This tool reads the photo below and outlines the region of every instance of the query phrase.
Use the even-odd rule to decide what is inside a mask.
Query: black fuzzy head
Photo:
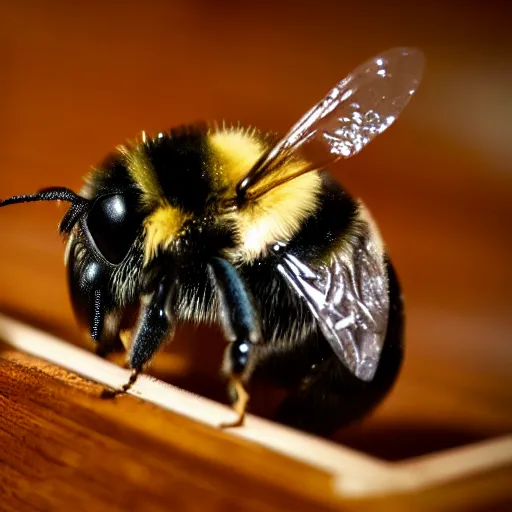
[[[68,237],[67,256],[69,289],[75,313],[87,326],[93,338],[102,341],[118,336],[122,319],[126,311],[136,309],[157,287],[163,276],[171,276],[176,289],[179,314],[182,319],[211,320],[212,308],[209,301],[207,265],[214,257],[223,257],[235,265],[249,263],[268,256],[276,243],[289,242],[317,209],[321,183],[316,173],[306,174],[266,194],[257,200],[235,208],[237,188],[240,182],[269,149],[272,139],[256,131],[239,127],[210,127],[194,125],[183,127],[129,144],[110,155],[89,174],[80,195],[63,188],[50,189],[34,195],[14,198],[3,203],[58,199],[70,202],[71,206],[61,224],[61,232]],[[284,171],[295,172],[295,167]]]
[[[107,157],[90,175],[82,193],[87,199],[87,208],[77,220],[68,243],[68,279],[71,296],[76,315],[89,326],[93,339],[104,339],[117,335],[125,308],[137,307],[142,296],[150,293],[163,274],[172,275],[179,281],[179,273],[188,274],[187,268],[201,268],[210,257],[234,246],[236,237],[233,223],[226,219],[220,220],[217,214],[218,194],[211,171],[211,156],[208,148],[207,133],[196,128],[187,128],[173,131],[139,143]]]

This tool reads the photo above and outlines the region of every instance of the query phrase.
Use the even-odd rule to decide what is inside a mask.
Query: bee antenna
[[[44,189],[35,194],[31,194],[15,196],[11,197],[0,202],[0,207],[21,203],[41,201],[51,201],[60,200],[75,203],[84,201],[84,198],[75,194],[72,190],[62,187],[55,187]]]
[[[70,189],[63,187],[53,187],[40,190],[38,193],[24,195],[14,196],[4,200],[0,200],[0,207],[8,206],[14,204],[44,201],[65,201],[71,203],[70,208],[60,223],[59,230],[62,233],[69,233],[80,216],[85,210],[90,201],[78,195]]]

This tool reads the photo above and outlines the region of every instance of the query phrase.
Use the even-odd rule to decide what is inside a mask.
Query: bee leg
[[[114,398],[118,395],[126,393],[135,383],[141,371],[142,370],[136,369],[132,369],[128,382],[123,385],[119,388],[115,389],[109,389],[105,388],[101,394],[101,398],[108,399]]]
[[[254,309],[252,300],[246,287],[236,269],[227,261],[221,258],[213,258],[209,265],[210,275],[218,294],[220,301],[220,315],[224,330],[227,338],[233,340],[226,350],[224,361],[224,372],[229,378],[229,391],[236,396],[233,407],[238,416],[234,422],[220,424],[221,428],[235,427],[243,425],[246,411],[250,398],[242,383],[247,381],[253,369],[253,362],[254,344],[258,343],[261,337],[259,323]]]
[[[245,389],[241,380],[235,377],[232,377],[229,384],[229,389],[230,393],[234,398],[232,407],[239,417],[231,422],[220,423],[219,428],[224,429],[242,426],[244,423],[246,411],[250,396]]]
[[[142,310],[135,331],[131,345],[129,359],[129,365],[132,370],[130,377],[127,383],[117,389],[105,389],[102,394],[102,398],[112,398],[120,394],[125,393],[132,388],[143,368],[152,358],[164,340],[169,334],[172,328],[171,316],[169,312],[169,298],[171,290],[171,282],[170,278],[164,278],[160,283],[146,305]]]
[[[252,347],[250,343],[242,339],[236,341],[229,345],[226,351],[224,366],[226,372],[229,376],[229,385],[228,389],[233,401],[233,410],[237,413],[238,418],[232,422],[221,423],[220,428],[228,428],[242,426],[244,422],[246,412],[250,397],[244,386],[243,381],[250,359]]]

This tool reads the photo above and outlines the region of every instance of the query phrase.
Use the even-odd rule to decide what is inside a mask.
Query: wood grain
[[[249,440],[263,447],[329,474],[333,490],[340,496],[365,498],[403,492],[416,492],[491,471],[512,464],[512,436],[505,436],[478,443],[472,443],[462,448],[441,451],[392,463],[384,461],[319,438],[247,414],[243,427],[222,430],[233,436]],[[112,389],[118,388],[127,381],[130,372],[53,336],[0,315],[0,337],[12,347]],[[234,414],[231,408],[146,376],[142,375],[127,393],[164,409],[209,426],[216,430]]]
[[[6,345],[0,345],[0,396],[2,411],[0,430],[0,481],[1,511],[48,510],[86,510],[263,510],[386,510],[391,506],[396,510],[427,509],[425,503],[435,503],[436,510],[481,510],[504,505],[510,497],[509,479],[512,474],[512,465],[449,482],[413,493],[389,493],[368,499],[342,499],[333,486],[332,478],[327,473],[221,431],[158,408],[130,396],[124,396],[114,402],[100,399],[101,387],[53,365],[14,350]],[[459,501],[463,488],[464,500]]]
[[[75,510],[192,510],[224,510],[241,502],[246,510],[279,510],[276,503],[288,510],[329,509],[322,496],[329,488],[327,476],[267,451],[247,449],[247,443],[173,414],[167,414],[155,407],[128,396],[114,403],[102,401],[99,397],[102,387],[85,381],[58,368],[20,354],[4,350],[0,362],[0,393],[2,404],[1,449],[2,469],[0,473],[2,492],[12,510],[26,510],[29,504],[39,510],[65,510],[72,501]]]

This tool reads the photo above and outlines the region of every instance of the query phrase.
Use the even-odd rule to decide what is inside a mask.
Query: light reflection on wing
[[[239,194],[255,197],[260,196],[270,189],[297,176],[285,176],[281,174],[283,162],[293,156],[309,162],[297,175],[324,167],[341,158],[348,158],[358,153],[377,136],[386,130],[399,116],[420,84],[424,66],[424,56],[419,50],[412,48],[393,48],[365,62],[339,83],[317,104],[306,113],[272,149],[265,158],[254,167],[238,184]],[[260,184],[261,180],[276,173],[276,180],[272,183]]]
[[[353,254],[348,257],[341,250],[333,255],[329,264],[306,265],[293,255],[288,253],[284,254],[278,269],[295,291],[305,300],[318,323],[323,334],[338,357],[355,376],[365,381],[371,381],[375,375],[386,334],[389,308],[389,301],[387,279],[383,272],[383,267],[369,237],[361,237],[359,245],[355,247]]]

